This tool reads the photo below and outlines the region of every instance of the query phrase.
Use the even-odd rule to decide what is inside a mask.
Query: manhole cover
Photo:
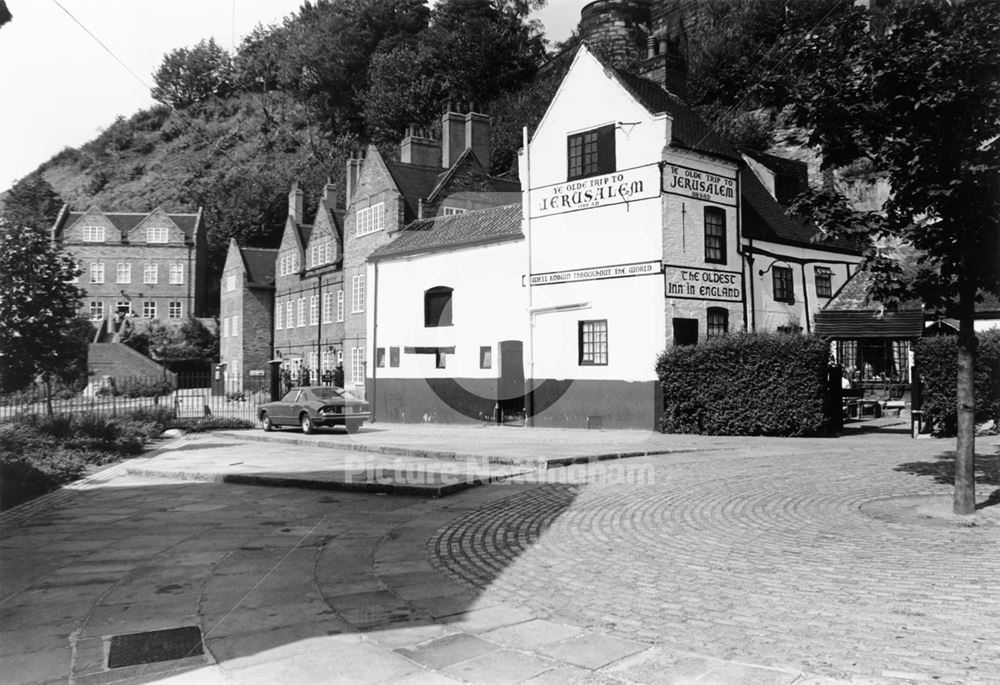
[[[174,660],[204,654],[200,628],[196,626],[185,627],[114,636],[111,640],[108,661],[108,668],[116,668]]]

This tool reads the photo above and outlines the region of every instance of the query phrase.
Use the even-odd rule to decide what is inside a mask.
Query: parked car
[[[343,388],[328,386],[312,386],[310,387],[293,387],[281,400],[264,404],[258,409],[258,416],[263,430],[270,431],[283,426],[300,426],[305,434],[311,434],[319,427],[344,426],[349,433],[355,433],[365,420],[370,420],[371,416],[369,403],[352,397]]]

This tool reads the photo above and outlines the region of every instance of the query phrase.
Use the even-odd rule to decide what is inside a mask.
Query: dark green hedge
[[[659,429],[664,432],[721,435],[749,435],[800,436],[822,434],[825,429],[824,401],[829,354],[828,343],[813,337],[783,334],[739,334],[713,339],[697,345],[672,348],[659,356],[656,368],[664,393],[664,410]]]
[[[922,407],[925,425],[929,425],[935,433],[943,435],[954,435],[957,428],[957,397],[956,392],[957,360],[957,338],[953,336],[935,336],[921,339],[914,348],[916,371],[922,381]],[[1000,426],[1000,330],[978,333],[979,342],[975,379],[976,422],[992,420]]]

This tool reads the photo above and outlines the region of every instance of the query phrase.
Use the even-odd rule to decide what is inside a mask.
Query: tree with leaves
[[[890,183],[893,192],[879,212],[856,212],[834,191],[811,192],[797,201],[796,208],[831,234],[872,238],[863,266],[875,275],[869,297],[890,306],[913,297],[959,321],[957,397],[958,419],[953,512],[966,515],[975,513],[974,374],[977,342],[973,326],[976,300],[985,292],[1000,293],[1000,79],[1000,5],[992,0],[943,1],[924,0],[871,11],[848,4],[812,30],[784,36],[786,67],[763,82],[762,93],[773,103],[789,102],[793,120],[811,131],[810,142],[821,150],[825,167],[842,167],[863,160]],[[915,275],[907,274],[883,246],[889,241],[903,242],[918,251],[920,267]]]
[[[94,331],[88,323],[89,336],[78,324],[77,309],[82,292],[72,283],[80,274],[75,262],[40,233],[28,227],[15,226],[4,232],[0,238],[0,392],[22,389],[37,377],[46,386],[48,412],[52,412],[52,385],[55,380],[72,381],[79,374],[81,356],[86,357],[87,344]]]
[[[63,200],[40,174],[36,173],[25,177],[16,182],[7,194],[0,208],[0,224],[11,226],[22,226],[32,228],[47,236],[63,204]]]
[[[153,76],[155,86],[151,93],[154,99],[178,109],[182,109],[213,96],[224,96],[233,90],[232,65],[229,54],[212,39],[202,41],[190,48],[178,48],[167,54]]]

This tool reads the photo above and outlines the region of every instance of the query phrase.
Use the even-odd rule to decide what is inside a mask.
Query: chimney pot
[[[302,223],[303,217],[303,193],[298,185],[298,181],[294,181],[289,196],[289,205],[288,203],[289,214],[296,223]]]

